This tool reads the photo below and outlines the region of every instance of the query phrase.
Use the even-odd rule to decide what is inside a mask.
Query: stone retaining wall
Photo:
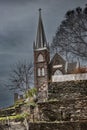
[[[48,89],[48,97],[49,101],[51,99],[56,99],[60,100],[63,99],[61,100],[70,99],[74,99],[78,97],[78,98],[87,96],[87,80],[85,81],[69,81],[65,82],[53,83],[49,84]]]
[[[87,121],[83,121],[85,122],[66,122],[56,123],[58,122],[47,123],[43,122],[45,123],[42,122],[36,123],[30,123],[29,126],[30,126],[29,130],[87,130]]]
[[[27,130],[23,123],[19,123],[19,124],[14,122],[14,124],[6,125],[8,124],[0,125],[0,130]]]
[[[83,120],[87,120],[87,98],[82,98],[84,99],[80,98],[82,99],[72,99],[72,100],[70,99],[58,101],[51,101],[40,103],[38,103],[39,116],[39,120],[42,121],[61,121],[59,120],[70,121]]]

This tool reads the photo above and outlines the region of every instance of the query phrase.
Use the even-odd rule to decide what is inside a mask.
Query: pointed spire
[[[37,31],[36,44],[36,49],[43,48],[43,47],[47,47],[47,43],[45,34],[42,20],[41,13],[41,7],[39,10],[39,16],[38,27]]]

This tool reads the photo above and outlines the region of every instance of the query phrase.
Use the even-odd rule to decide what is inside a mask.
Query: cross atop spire
[[[43,9],[39,8],[38,10],[39,12],[39,17],[41,17],[41,10]]]
[[[39,8],[39,18],[38,25],[37,34],[35,48],[37,49],[47,47],[47,43],[45,34],[43,24],[41,14],[41,10],[43,9]]]
[[[39,11],[40,14],[42,9],[41,8],[38,9]]]

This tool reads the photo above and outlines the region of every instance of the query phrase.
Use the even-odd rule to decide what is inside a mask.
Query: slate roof
[[[55,53],[55,54],[51,60],[50,63],[50,65],[55,65],[60,64],[61,61],[61,65],[63,61],[65,63],[67,61],[64,60],[62,56],[61,56],[57,53]]]
[[[47,46],[47,43],[45,33],[43,24],[41,14],[41,9],[39,9],[39,17],[38,26],[36,40],[36,46],[35,44],[36,48],[37,49],[42,48]]]
[[[63,65],[63,69],[65,69],[66,64],[65,58],[64,60],[63,57],[57,53],[53,56],[53,57],[50,62],[50,69],[54,69],[53,68],[54,65],[58,65],[62,64]],[[76,69],[77,65],[77,62],[72,62],[74,63],[68,63],[67,67],[67,73],[74,73],[72,72]],[[66,70],[65,70],[65,71],[66,71]]]

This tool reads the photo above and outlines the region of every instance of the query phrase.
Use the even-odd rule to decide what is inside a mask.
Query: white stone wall
[[[64,75],[60,75],[56,76],[58,75],[53,75],[52,78],[52,82],[57,82],[70,81],[83,80],[87,80],[87,73],[83,73],[85,74],[70,74]]]

